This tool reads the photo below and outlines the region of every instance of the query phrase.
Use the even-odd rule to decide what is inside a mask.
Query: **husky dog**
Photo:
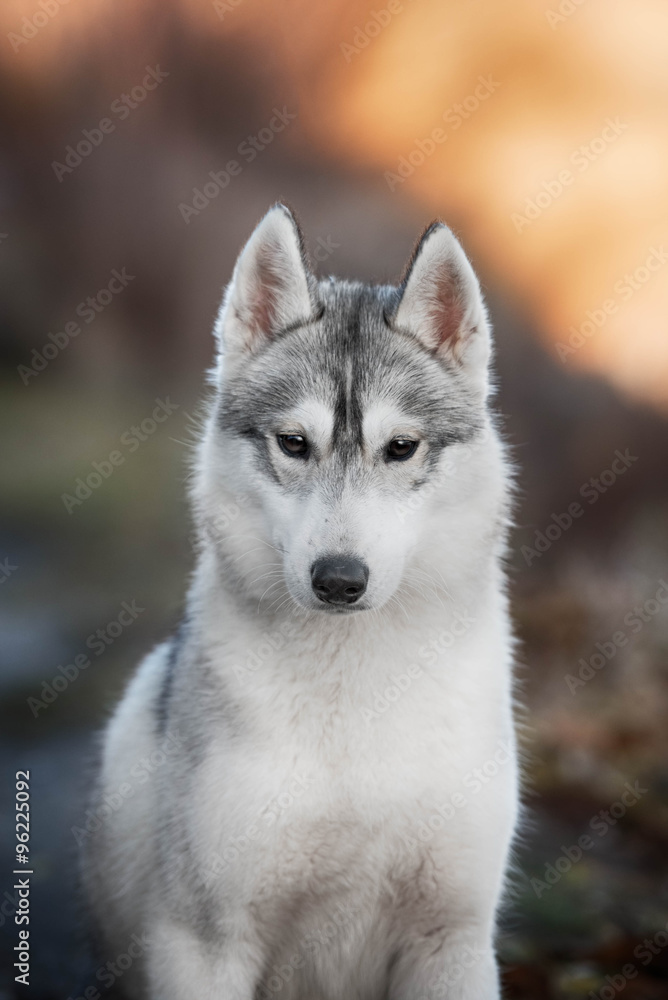
[[[477,278],[453,233],[439,222],[426,229],[399,287],[316,279],[309,269],[300,232],[289,210],[278,204],[263,218],[240,254],[216,324],[219,350],[212,403],[197,454],[191,493],[200,546],[182,629],[143,661],[105,733],[98,794],[103,819],[86,844],[85,882],[107,960],[126,954],[122,985],[130,996],[159,1000],[380,1000],[492,1000],[500,995],[493,933],[518,810],[518,771],[512,707],[512,641],[503,567],[509,511],[509,470],[488,406],[491,333]]]

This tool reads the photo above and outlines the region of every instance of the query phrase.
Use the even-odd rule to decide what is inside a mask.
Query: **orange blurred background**
[[[602,373],[626,393],[665,408],[668,398],[668,283],[660,250],[668,243],[668,127],[668,7],[660,0],[563,0],[548,4],[533,0],[396,0],[388,5],[335,1],[316,7],[306,2],[274,3],[251,0],[121,4],[98,0],[50,0],[58,14],[30,40],[20,33],[37,9],[31,0],[7,0],[0,11],[0,34],[8,38],[3,57],[4,71],[26,98],[44,86],[55,104],[67,90],[73,64],[90,59],[114,37],[123,51],[109,53],[95,69],[122,85],[120,69],[138,46],[147,60],[159,52],[168,26],[190,35],[194,47],[229,49],[250,62],[247,73],[271,74],[274,95],[299,107],[299,121],[284,141],[344,165],[373,172],[380,183],[423,205],[425,217],[438,214],[466,232],[468,245],[505,296],[521,306],[564,363]],[[435,129],[445,136],[437,142],[430,138]]]
[[[629,961],[639,972],[623,986],[626,1000],[668,999],[668,947],[642,966],[634,950],[668,924],[668,604],[658,599],[668,575],[668,4],[654,0],[385,0],[313,4],[294,0],[6,0],[0,7],[0,561],[0,763],[5,789],[19,767],[34,770],[34,928],[39,942],[30,997],[52,1000],[81,996],[91,975],[79,936],[74,828],[81,824],[94,738],[138,658],[178,623],[192,555],[186,484],[216,309],[240,247],[271,202],[286,199],[301,220],[316,272],[375,281],[398,281],[419,232],[436,216],[455,228],[480,275],[494,324],[502,426],[519,469],[516,520],[509,562],[513,614],[522,644],[518,671],[527,769],[527,828],[517,852],[515,887],[499,941],[508,1000],[606,1000],[603,990]],[[59,670],[130,599],[145,609],[134,625],[51,704],[31,709]],[[628,783],[648,789],[636,805],[548,890],[536,892],[536,884]],[[153,411],[158,398],[172,400],[177,410],[78,505],[63,501]],[[0,884],[0,1000],[17,995],[11,969],[11,903]],[[592,668],[621,629],[629,641]],[[0,815],[0,845],[11,842],[10,813]],[[630,456],[622,474],[610,472],[618,454]],[[564,528],[574,501],[584,512]]]

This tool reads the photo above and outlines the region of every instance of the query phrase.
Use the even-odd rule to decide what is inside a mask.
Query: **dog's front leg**
[[[492,941],[474,930],[451,932],[444,936],[430,935],[413,943],[403,951],[393,968],[388,996],[388,1000],[499,1000],[500,992],[497,962]]]
[[[252,935],[236,935],[222,941],[205,941],[183,925],[170,921],[162,921],[149,936],[147,971],[149,1000],[252,1000],[263,970],[264,958],[259,944]]]

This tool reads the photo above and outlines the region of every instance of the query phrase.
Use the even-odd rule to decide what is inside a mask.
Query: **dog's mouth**
[[[313,606],[313,610],[323,612],[330,615],[351,615],[364,611],[371,610],[371,605],[367,603],[359,603],[343,605],[328,604],[323,602],[319,602]]]

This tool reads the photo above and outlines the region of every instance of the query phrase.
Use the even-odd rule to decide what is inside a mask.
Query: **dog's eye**
[[[276,437],[283,452],[290,457],[297,457],[304,458],[308,457],[309,448],[307,440],[304,436],[295,434],[283,434]]]
[[[414,454],[420,442],[404,438],[395,438],[388,444],[387,449],[386,456],[388,460],[392,460],[403,461],[409,459]]]

